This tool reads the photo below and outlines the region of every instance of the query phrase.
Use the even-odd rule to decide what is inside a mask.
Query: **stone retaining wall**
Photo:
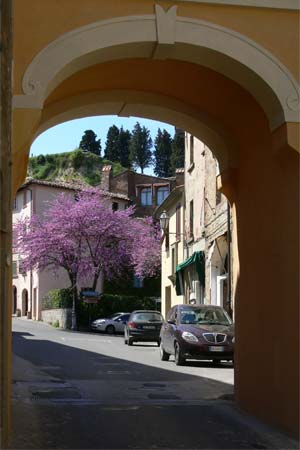
[[[43,310],[41,313],[41,317],[44,322],[53,324],[58,321],[59,323],[59,327],[65,329],[72,327],[71,326],[71,315],[72,311],[71,308],[67,308],[63,309],[59,309]]]

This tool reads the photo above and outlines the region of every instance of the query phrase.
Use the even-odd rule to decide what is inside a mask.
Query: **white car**
[[[119,333],[123,333],[124,331],[124,327],[128,320],[130,315],[130,313],[116,313],[111,316],[107,318],[100,319],[94,320],[91,324],[91,329],[94,331],[100,331],[105,332],[109,334]]]

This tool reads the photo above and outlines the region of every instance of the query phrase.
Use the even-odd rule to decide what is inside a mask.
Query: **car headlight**
[[[92,323],[97,325],[98,324],[103,323],[106,321],[103,319],[99,319],[92,322]]]
[[[198,342],[198,338],[193,334],[189,332],[185,331],[182,333],[182,337],[185,341],[194,343],[197,342]]]

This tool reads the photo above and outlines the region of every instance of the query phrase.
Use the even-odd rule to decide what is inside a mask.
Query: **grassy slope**
[[[28,172],[28,176],[32,177],[36,179],[51,181],[83,181],[91,185],[96,185],[100,183],[101,179],[101,169],[104,164],[111,164],[113,168],[113,175],[116,175],[125,170],[119,163],[111,162],[93,154],[82,152],[79,148],[71,152],[57,154],[41,155],[35,157],[31,157],[29,161]]]

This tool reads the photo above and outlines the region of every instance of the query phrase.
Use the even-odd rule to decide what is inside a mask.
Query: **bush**
[[[59,328],[60,324],[59,325],[59,320],[55,320],[52,325],[53,327],[58,328]]]
[[[67,288],[63,289],[54,289],[49,291],[44,297],[42,301],[43,307],[43,309],[50,309],[71,308],[72,306],[72,292],[71,288]]]
[[[77,170],[81,167],[84,160],[84,155],[81,149],[79,149],[72,152],[71,158],[71,162],[74,169]]]
[[[46,161],[46,160],[44,155],[41,155],[37,156],[37,163],[40,165],[44,165]]]

